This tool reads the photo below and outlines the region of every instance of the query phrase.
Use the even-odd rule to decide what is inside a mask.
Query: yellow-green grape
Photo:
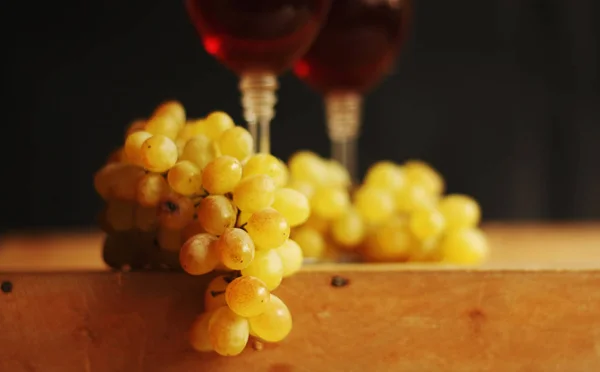
[[[324,235],[328,234],[331,227],[332,220],[323,218],[313,213],[309,217],[307,221],[301,227],[310,227],[314,229],[320,233]]]
[[[213,112],[206,117],[203,122],[204,128],[204,134],[212,140],[217,140],[221,136],[223,132],[235,126],[235,124],[230,116],[223,112],[217,111]]]
[[[244,128],[240,126],[235,126],[224,131],[218,139],[217,142],[218,147],[222,155],[226,155],[231,156],[241,161],[249,157],[253,153],[254,145],[253,139],[250,133]]]
[[[233,278],[229,275],[222,275],[216,277],[210,281],[205,292],[204,299],[204,311],[211,311],[223,306],[227,305],[225,297],[225,292],[229,283],[233,282]]]
[[[437,197],[443,193],[445,186],[443,178],[435,169],[425,162],[416,160],[408,161],[402,167],[408,183],[415,185],[419,185],[425,189],[430,195]]]
[[[354,200],[354,204],[357,211],[362,217],[367,224],[378,224],[390,218],[395,213],[395,203],[393,195],[388,189],[371,186],[363,186],[355,193]]]
[[[249,338],[249,327],[248,320],[236,314],[228,307],[225,306],[215,310],[209,321],[209,339],[214,351],[223,356],[232,356],[240,354],[246,346]]]
[[[250,329],[252,334],[261,339],[268,342],[279,342],[286,338],[292,329],[292,317],[288,308],[280,298],[272,294],[271,295],[270,300],[266,309],[262,314],[249,319]]]
[[[166,181],[162,175],[155,173],[147,173],[139,181],[136,188],[136,201],[141,205],[147,207],[156,207],[160,202],[169,192],[169,187]]]
[[[202,172],[193,162],[183,160],[177,163],[169,170],[167,177],[169,186],[176,192],[183,195],[192,195],[201,193],[202,189]]]
[[[239,228],[228,228],[220,237],[217,244],[221,257],[221,261],[228,269],[235,270],[241,270],[247,267],[251,263],[254,258],[255,252],[255,248],[254,243],[246,231]]]
[[[314,185],[323,185],[327,179],[327,167],[324,160],[314,153],[309,151],[301,151],[294,154],[288,161],[291,178],[297,180],[306,181]]]
[[[172,118],[180,127],[183,126],[186,121],[186,114],[184,106],[179,102],[175,100],[170,100],[162,103],[156,108],[152,115],[154,117],[167,116]]]
[[[288,174],[284,163],[274,156],[269,154],[260,153],[251,156],[244,165],[243,170],[243,177],[245,178],[250,176],[262,174],[270,176],[274,180],[277,187],[282,187],[288,182]]]
[[[406,223],[406,222],[393,219],[382,225],[375,227],[373,231],[369,234],[365,243],[365,253],[368,259],[372,261],[386,262],[403,261],[407,259],[411,253],[417,246],[418,242],[411,232]]]
[[[94,185],[97,192],[106,200],[116,199],[126,201],[134,201],[136,198],[136,185],[144,175],[143,169],[132,164],[118,163],[112,163],[105,166],[95,174],[94,181]]]
[[[288,184],[287,187],[295,190],[300,192],[306,196],[309,200],[314,195],[315,189],[314,185],[307,181],[304,181],[292,179]]]
[[[351,249],[355,247],[363,241],[366,231],[365,223],[359,213],[353,209],[349,209],[344,215],[332,221],[331,228],[331,236],[335,243],[339,244],[342,248]]]
[[[241,271],[242,275],[245,276],[256,277],[266,284],[267,287],[271,292],[279,286],[283,278],[283,264],[280,257],[274,249],[261,251],[256,252],[255,257],[251,264],[246,268]]]
[[[304,259],[302,250],[298,243],[291,239],[289,239],[279,247],[275,249],[280,258],[282,262],[283,268],[283,277],[285,278],[291,276],[296,273],[301,269],[302,265]]]
[[[173,140],[176,138],[181,127],[181,126],[176,120],[176,119],[170,116],[153,116],[147,121],[145,128],[146,131],[154,135],[161,135],[169,138]]]
[[[346,168],[338,162],[334,160],[329,160],[325,162],[327,170],[328,178],[327,182],[329,186],[336,187],[346,187],[350,186],[351,182],[350,176]]]
[[[163,135],[154,135],[143,142],[141,152],[141,156],[143,167],[152,172],[161,173],[168,171],[177,162],[178,154],[178,150],[173,140]]]
[[[142,146],[145,141],[153,135],[146,131],[136,131],[131,134],[127,137],[125,142],[124,149],[126,156],[127,160],[133,164],[143,166],[142,157]]]
[[[242,276],[232,281],[227,287],[225,295],[226,301],[230,309],[238,315],[248,318],[259,315],[266,310],[267,305],[270,299],[270,293],[265,283],[253,276]]]
[[[245,212],[255,212],[270,207],[274,201],[276,186],[272,178],[263,174],[258,174],[242,179],[233,191],[233,200],[236,206],[241,210]]]
[[[478,203],[472,198],[466,195],[452,194],[441,199],[439,203],[439,209],[446,219],[447,230],[453,230],[476,227],[479,224],[481,216],[481,211]]]
[[[324,187],[320,187],[315,192],[311,200],[311,209],[313,214],[324,219],[334,219],[340,217],[350,206],[350,198],[347,190],[342,188]]]
[[[192,325],[190,330],[189,337],[189,341],[193,348],[197,351],[202,352],[206,352],[213,351],[213,348],[211,344],[208,330],[209,322],[213,313],[211,312],[204,312],[198,316]]]
[[[326,243],[324,238],[322,234],[317,230],[309,226],[302,226],[293,230],[292,239],[298,243],[301,248],[303,252],[304,257],[309,258],[320,258],[324,255],[326,247]]]
[[[218,250],[215,245],[217,238],[211,234],[205,233],[196,235],[186,241],[181,248],[179,257],[182,268],[188,273],[192,275],[200,275],[208,273],[215,269],[220,259]]]
[[[411,213],[419,209],[431,208],[435,206],[436,202],[436,197],[429,193],[427,191],[424,187],[414,184],[408,184],[405,186],[398,190],[394,193],[395,205],[397,211],[403,213]]]
[[[178,134],[178,139],[182,140],[182,141],[186,142],[196,136],[200,135],[204,137],[210,141],[204,134],[204,128],[203,124],[204,119],[200,119],[198,120],[193,120],[189,121],[183,126]]]
[[[196,219],[194,219],[184,227],[181,234],[182,240],[185,241],[192,237],[192,236],[203,233],[207,233],[206,232],[199,221]]]
[[[160,225],[166,228],[174,230],[180,230],[193,220],[195,208],[193,202],[187,197],[175,193],[171,193],[162,199],[158,207],[158,216]]]
[[[134,209],[135,205],[133,203],[116,200],[108,201],[108,203],[105,214],[105,218],[108,224],[116,231],[124,231],[132,229],[134,226]]]
[[[294,227],[304,223],[308,218],[310,214],[310,204],[308,198],[301,193],[293,189],[287,188],[280,188],[275,191],[275,196],[272,208],[280,212],[287,220],[290,226]]]
[[[156,207],[149,207],[137,206],[135,209],[134,216],[135,226],[142,231],[148,232],[153,231],[157,227],[158,223],[158,212]]]
[[[276,248],[285,242],[289,238],[290,232],[290,227],[284,216],[279,212],[271,208],[267,208],[260,211],[253,213],[249,219],[245,227],[246,230],[254,242],[257,249],[271,249]]]
[[[446,225],[446,221],[443,214],[437,208],[426,208],[413,211],[415,212],[409,216],[409,227],[414,235],[421,240],[438,237],[444,230]]]
[[[132,121],[128,127],[125,134],[125,138],[126,138],[133,133],[139,131],[143,131],[145,130],[146,120],[144,119],[137,119],[133,121]]]
[[[416,248],[412,252],[409,258],[410,261],[417,262],[435,262],[441,260],[441,254],[439,248],[440,237],[433,237],[435,238],[430,238],[420,241]]]
[[[183,149],[180,159],[190,161],[197,165],[201,170],[211,161],[216,157],[216,152],[210,139],[204,135],[197,135],[187,141]]]
[[[236,223],[236,227],[241,227],[245,226],[245,225],[251,216],[253,214],[249,212],[240,211],[239,215],[238,213],[238,218]]]
[[[174,230],[163,227],[160,227],[157,232],[156,236],[156,240],[161,250],[172,252],[178,252],[181,248],[184,242],[181,230]]]
[[[474,265],[482,263],[489,256],[489,248],[487,240],[485,236],[481,230],[474,228],[466,229],[450,231],[442,240],[440,244],[440,251],[443,261],[448,263],[470,265]]]
[[[203,187],[211,194],[216,194],[221,195],[232,192],[242,178],[242,167],[239,161],[233,157],[225,155],[216,158],[207,164],[203,171],[202,179]]]
[[[396,190],[401,188],[407,183],[402,168],[392,162],[386,161],[382,161],[376,163],[370,167],[366,174],[364,184],[370,186],[392,190]]]
[[[235,226],[237,214],[237,210],[230,200],[224,196],[220,195],[210,195],[202,200],[197,209],[197,218],[208,233],[215,235],[220,235],[224,233],[227,228],[230,228]]]

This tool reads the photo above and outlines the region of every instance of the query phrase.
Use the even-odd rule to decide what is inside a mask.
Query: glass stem
[[[242,96],[242,103],[244,118],[247,121],[249,130],[254,140],[256,152],[266,153],[270,153],[270,124],[275,114],[275,105],[277,101],[276,92],[278,88],[277,76],[269,73],[250,73],[242,75],[239,86]]]
[[[326,116],[328,135],[331,142],[331,157],[341,163],[348,171],[353,182],[356,183],[358,176],[358,164],[357,143],[361,122],[362,96],[354,92],[334,92],[325,96]]]

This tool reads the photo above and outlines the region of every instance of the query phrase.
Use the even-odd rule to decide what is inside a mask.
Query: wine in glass
[[[206,51],[234,72],[240,77],[239,89],[241,90],[244,116],[260,152],[270,152],[269,126],[274,114],[274,109],[276,102],[277,76],[292,66],[307,50],[316,37],[329,9],[331,0],[186,0],[187,10],[203,42]]]
[[[324,96],[327,128],[332,147],[332,157],[345,165],[354,181],[357,173],[357,143],[361,122],[362,97],[391,69],[407,34],[407,25],[411,15],[411,0],[333,0],[327,20],[308,52],[294,65],[294,74]]]

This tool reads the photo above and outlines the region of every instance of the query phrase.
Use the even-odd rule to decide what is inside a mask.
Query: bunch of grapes
[[[215,271],[229,272],[216,278],[209,284],[205,297],[205,311],[193,324],[190,336],[191,346],[200,351],[215,351],[222,355],[237,355],[244,349],[251,335],[269,343],[283,340],[291,330],[292,320],[289,310],[282,300],[272,293],[284,279],[300,270],[304,256],[299,245],[289,238],[291,228],[304,223],[310,215],[309,201],[302,193],[288,187],[288,170],[284,162],[269,154],[253,154],[253,139],[246,129],[236,126],[227,113],[215,112],[200,120],[186,120],[184,108],[177,102],[170,101],[159,106],[148,121],[135,121],[128,130],[123,148],[117,151],[95,177],[96,190],[107,202],[102,223],[108,233],[104,255],[110,266],[151,266],[156,263],[170,267],[179,267],[191,275],[203,275]],[[118,256],[119,250],[134,251],[133,255]]]
[[[401,165],[386,161],[376,163],[368,171],[362,184],[350,190],[348,174],[338,165],[307,151],[300,151],[289,159],[290,187],[304,193],[310,200],[312,213],[308,221],[292,230],[292,236],[301,247],[305,257],[338,261],[347,259],[377,262],[443,262],[457,264],[478,264],[486,258],[489,250],[485,234],[478,228],[481,214],[479,204],[469,196],[457,194],[443,195],[445,184],[440,174],[429,165],[421,161],[409,161]]]

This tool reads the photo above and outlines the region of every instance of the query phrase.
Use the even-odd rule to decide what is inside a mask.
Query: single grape
[[[156,108],[152,115],[154,117],[167,116],[172,118],[180,127],[184,125],[186,121],[186,114],[184,106],[179,102],[174,100],[170,100],[162,103]]]
[[[334,219],[340,217],[350,206],[350,199],[347,190],[342,188],[320,187],[315,192],[311,200],[311,209],[314,215],[327,219]]]
[[[198,219],[196,218],[191,221],[183,228],[182,233],[182,240],[185,241],[195,235],[203,233],[206,233],[205,229],[202,226]]]
[[[209,138],[203,135],[197,135],[187,141],[183,149],[180,160],[186,160],[190,161],[202,169],[211,161],[216,157],[216,152],[212,142]]]
[[[260,315],[249,318],[250,329],[252,334],[261,339],[268,342],[279,342],[286,338],[291,331],[292,327],[292,317],[288,308],[280,298],[275,295],[271,294],[269,302],[265,311]]]
[[[223,356],[232,356],[240,354],[244,349],[248,341],[249,335],[249,327],[248,320],[236,314],[229,308],[229,307],[225,306],[215,310],[209,321],[209,339],[214,351]]]
[[[409,258],[410,261],[417,262],[437,262],[441,260],[441,253],[439,249],[441,237],[433,237],[435,238],[430,238],[420,241],[418,245],[412,252]]]
[[[166,228],[174,230],[181,230],[194,219],[194,206],[192,201],[186,197],[175,193],[171,193],[163,198],[159,204],[158,209],[159,224]]]
[[[167,171],[177,162],[178,154],[178,149],[174,142],[170,138],[163,135],[154,135],[144,141],[141,151],[141,157],[143,165],[146,169],[152,172],[162,173]]]
[[[270,207],[274,201],[276,186],[272,178],[263,174],[258,174],[242,179],[233,191],[233,200],[236,206],[241,210],[245,212],[255,212]]]
[[[196,211],[198,219],[206,231],[211,234],[220,235],[227,229],[235,226],[237,215],[237,210],[230,200],[224,196],[220,195],[210,195],[202,200]]]
[[[190,195],[202,193],[202,172],[193,162],[183,160],[177,163],[169,170],[167,178],[169,186],[176,192],[183,195]]]
[[[275,249],[280,258],[282,262],[283,268],[283,277],[285,278],[291,276],[301,270],[303,259],[304,259],[302,250],[298,243],[291,239],[289,239],[279,247]]]
[[[331,227],[332,220],[321,217],[315,214],[311,214],[306,222],[301,227],[310,227],[324,235],[328,235]]]
[[[142,145],[148,138],[152,137],[152,134],[146,131],[136,131],[129,135],[126,139],[124,147],[125,154],[128,161],[133,164],[141,166],[143,165],[142,158]]]
[[[105,216],[107,223],[116,231],[124,231],[132,229],[134,226],[134,210],[135,206],[133,203],[120,201],[116,200],[113,200],[108,203]]]
[[[489,256],[489,248],[487,240],[482,231],[478,229],[473,228],[469,229],[455,230],[449,232],[442,240],[440,244],[440,251],[443,261],[449,263],[467,265],[474,265],[482,263]]]
[[[324,238],[322,234],[317,230],[309,226],[302,226],[293,230],[292,239],[298,243],[301,248],[303,252],[304,257],[309,258],[320,258],[324,255],[326,247],[326,243]]]
[[[378,187],[368,186],[363,186],[354,194],[354,204],[357,211],[367,224],[378,224],[390,218],[395,213],[395,206],[393,194],[386,189]]]
[[[443,214],[437,208],[423,208],[425,209],[420,209],[413,212],[409,219],[409,226],[413,234],[421,240],[438,237],[443,232],[446,225],[446,221]]]
[[[413,160],[405,163],[402,168],[403,168],[407,182],[414,185],[419,185],[425,189],[431,196],[437,197],[443,193],[445,186],[444,181],[440,174],[432,167],[428,164],[422,161]]]
[[[325,162],[327,170],[328,177],[327,184],[332,187],[336,187],[345,188],[351,186],[351,179],[347,169],[338,162],[334,160],[329,160]]]
[[[165,251],[174,252],[178,252],[181,248],[184,241],[183,239],[181,230],[174,230],[163,227],[160,227],[157,232],[156,237],[156,241],[160,249]]]
[[[138,183],[145,173],[143,169],[132,164],[120,163],[113,163],[105,166],[95,174],[94,181],[94,185],[97,192],[106,200],[116,199],[124,201],[132,201],[136,200],[136,188]]]
[[[403,261],[407,260],[413,250],[418,246],[418,242],[412,234],[405,221],[392,219],[385,224],[375,227],[372,233],[368,235],[365,244],[365,252],[367,259],[374,261],[384,262]]]
[[[439,203],[439,209],[445,218],[448,230],[455,230],[475,227],[479,224],[481,216],[481,211],[477,202],[472,198],[466,195],[452,194],[441,199]]]
[[[308,218],[310,214],[310,206],[308,198],[301,193],[293,189],[287,188],[280,188],[275,191],[275,196],[272,208],[280,212],[287,220],[290,226],[297,226],[305,222]]]
[[[186,241],[181,248],[179,257],[182,268],[188,273],[192,275],[200,275],[208,273],[215,269],[220,260],[219,253],[215,243],[217,239],[216,237],[207,233],[196,235]]]
[[[222,155],[232,156],[240,161],[242,161],[249,157],[253,153],[254,145],[253,139],[250,133],[244,128],[239,126],[235,126],[224,131],[218,139],[217,142],[218,147]]]
[[[232,281],[227,288],[225,295],[226,301],[230,309],[237,314],[246,318],[259,315],[265,311],[270,298],[270,293],[265,283],[256,277],[248,276],[242,276]]]
[[[394,195],[396,211],[410,214],[416,210],[421,209],[433,208],[436,203],[436,197],[429,193],[427,191],[424,187],[414,184],[407,184],[406,186],[396,191]]]
[[[161,135],[169,138],[173,140],[176,139],[182,124],[179,124],[176,119],[170,116],[166,116],[154,116],[150,118],[146,124],[145,130],[153,135]]]
[[[190,343],[195,350],[201,352],[206,352],[213,351],[213,348],[211,344],[208,330],[209,322],[213,314],[212,312],[204,312],[198,316],[192,325],[190,331],[189,335],[189,339]]]
[[[190,120],[183,126],[178,134],[178,139],[182,140],[185,143],[192,138],[197,136],[201,136],[205,137],[209,142],[210,140],[204,134],[204,119],[200,119],[198,120]]]
[[[299,151],[292,156],[288,161],[291,178],[297,180],[306,181],[314,185],[323,185],[328,178],[328,170],[324,160],[314,153],[309,151]]]
[[[148,232],[153,231],[157,227],[158,223],[158,212],[156,207],[149,207],[137,206],[134,212],[134,216],[135,226],[142,231]]]
[[[267,287],[271,292],[279,286],[283,278],[283,264],[275,249],[271,250],[261,251],[256,252],[255,257],[251,264],[246,268],[241,271],[242,275],[245,276],[256,277],[266,284]]]
[[[248,159],[243,168],[243,176],[244,178],[256,175],[262,174],[270,176],[274,180],[276,187],[282,187],[288,182],[288,176],[286,166],[279,159],[272,155],[261,153],[253,155]]]
[[[212,194],[222,195],[233,191],[240,181],[242,177],[242,167],[240,163],[236,158],[229,156],[220,156],[209,162],[203,170],[202,181],[205,190]]]
[[[211,311],[223,306],[227,305],[225,297],[225,292],[228,285],[232,282],[234,278],[229,275],[222,275],[216,277],[210,281],[205,292],[204,301],[204,307],[205,311]]]
[[[252,261],[254,259],[255,251],[254,243],[246,231],[239,228],[227,228],[216,243],[221,255],[221,261],[228,269],[235,270],[241,270],[247,267]]]
[[[205,128],[204,134],[212,140],[216,140],[227,130],[235,126],[235,124],[229,115],[223,112],[215,111],[208,115],[205,119],[203,123]]]
[[[130,135],[135,132],[140,131],[145,131],[146,121],[145,119],[137,119],[133,121],[132,121],[127,128],[125,135],[125,139]]]
[[[155,173],[148,173],[142,176],[137,185],[136,190],[136,201],[141,205],[147,207],[154,207],[158,205],[162,199],[168,195],[169,189],[167,182],[162,175]]]
[[[351,249],[361,243],[364,238],[366,231],[366,226],[360,214],[353,209],[349,209],[346,213],[332,222],[331,227],[331,236],[335,243],[339,244],[342,248]]]
[[[397,190],[403,187],[406,183],[406,178],[402,169],[397,165],[388,161],[382,161],[376,163],[368,169],[364,183],[365,185],[390,190]]]
[[[285,218],[281,213],[271,208],[267,208],[260,211],[253,213],[249,219],[245,227],[246,230],[254,242],[257,249],[271,249],[276,248],[285,242],[289,238],[290,232],[290,227]]]
[[[315,189],[314,185],[307,181],[304,181],[292,179],[288,184],[287,187],[295,190],[298,191],[303,194],[309,199],[314,195]]]

